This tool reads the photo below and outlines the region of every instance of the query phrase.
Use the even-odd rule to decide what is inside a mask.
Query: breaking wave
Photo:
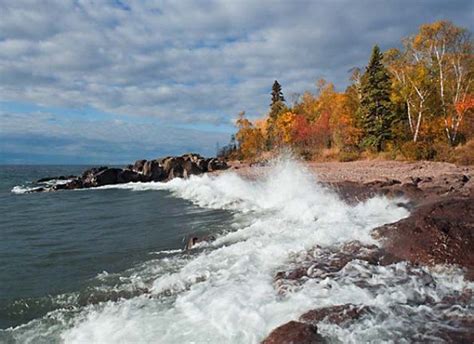
[[[158,253],[153,259],[120,274],[103,273],[97,276],[98,287],[106,294],[118,293],[119,297],[81,304],[71,303],[27,324],[0,333],[1,337],[26,343],[57,342],[76,343],[158,342],[163,343],[258,343],[274,328],[314,308],[345,303],[362,304],[373,307],[373,314],[348,329],[329,324],[319,326],[321,334],[346,342],[390,341],[404,333],[418,332],[420,326],[428,326],[437,309],[415,301],[428,296],[435,301],[473,286],[464,281],[459,271],[436,273],[400,263],[384,267],[371,265],[355,259],[333,276],[322,279],[312,279],[284,293],[276,291],[274,278],[276,273],[289,267],[315,247],[335,247],[354,240],[367,244],[378,244],[370,235],[371,230],[380,225],[396,221],[408,215],[407,209],[396,205],[403,201],[378,196],[356,205],[348,205],[332,191],[320,185],[314,176],[299,163],[290,159],[279,159],[262,175],[254,179],[244,178],[232,172],[173,180],[167,183],[135,183],[101,187],[127,189],[134,191],[167,190],[173,195],[190,201],[201,207],[229,210],[235,214],[234,223],[213,242],[190,252],[172,251]],[[418,276],[431,275],[433,284]],[[369,287],[354,283],[363,279]]]

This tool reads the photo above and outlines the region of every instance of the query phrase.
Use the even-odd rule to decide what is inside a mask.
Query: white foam
[[[261,179],[253,181],[244,179],[234,173],[226,173],[216,176],[207,175],[185,179],[175,179],[167,183],[138,183],[112,186],[136,191],[168,189],[177,196],[191,201],[200,206],[252,214],[252,223],[217,239],[215,243],[216,249],[202,253],[174,273],[166,274],[155,280],[152,289],[153,295],[176,294],[176,299],[172,308],[163,308],[160,302],[142,298],[134,299],[118,304],[108,304],[101,311],[92,310],[86,313],[76,326],[62,335],[65,342],[125,342],[157,340],[164,343],[201,342],[225,342],[248,343],[258,342],[273,328],[283,322],[295,317],[315,303],[300,292],[284,299],[276,293],[272,283],[275,271],[284,265],[290,254],[309,249],[315,245],[329,245],[354,239],[374,243],[368,232],[375,226],[393,221],[407,215],[406,211],[385,198],[376,198],[352,207],[340,200],[336,195],[317,184],[313,175],[295,161],[281,160]]]
[[[32,187],[18,186],[14,186],[11,191],[12,193],[17,194],[23,194],[35,191],[36,190],[40,189],[40,187]]]
[[[84,308],[58,330],[57,334],[65,343],[143,343],[147,342],[170,343],[258,343],[276,326],[296,318],[305,311],[316,307],[344,303],[366,304],[378,307],[390,315],[392,306],[398,304],[406,305],[415,289],[439,298],[446,291],[465,288],[466,284],[462,279],[449,280],[444,289],[428,289],[417,279],[403,278],[409,273],[405,264],[388,267],[369,266],[362,262],[354,261],[344,268],[337,279],[312,280],[284,295],[278,294],[272,282],[276,272],[288,265],[288,259],[317,245],[329,246],[353,240],[376,244],[370,235],[371,229],[385,223],[393,222],[408,215],[406,210],[395,204],[400,201],[377,197],[354,206],[348,205],[333,193],[319,185],[312,174],[296,161],[279,160],[261,179],[247,180],[232,172],[215,176],[207,175],[185,179],[175,179],[167,183],[138,183],[109,186],[104,188],[119,188],[137,191],[154,190],[167,190],[202,207],[233,210],[236,214],[236,221],[227,234],[221,236],[207,248],[193,257],[183,260],[177,257],[165,258],[164,264],[178,260],[174,270],[160,269],[160,259],[153,263],[159,272],[149,287],[151,294],[117,302],[109,302]],[[353,327],[351,332],[329,325],[321,326],[322,333],[341,339],[347,338],[356,342],[371,340],[396,333],[403,324],[382,322],[372,319],[375,324]],[[374,285],[382,285],[377,297],[352,282],[357,273]]]

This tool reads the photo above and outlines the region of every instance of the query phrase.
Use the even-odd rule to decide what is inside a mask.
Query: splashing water
[[[320,332],[332,339],[346,342],[395,341],[406,335],[411,338],[422,328],[436,323],[436,307],[416,300],[429,298],[436,302],[448,295],[459,293],[473,285],[464,281],[459,271],[436,273],[400,263],[384,267],[374,265],[355,259],[331,277],[310,279],[283,294],[276,290],[274,278],[276,273],[289,267],[315,247],[334,249],[355,239],[364,244],[378,244],[370,235],[372,229],[383,224],[396,221],[409,215],[405,208],[397,206],[401,201],[377,197],[353,206],[347,204],[333,192],[317,183],[315,177],[296,161],[289,159],[279,159],[261,176],[253,180],[246,179],[232,172],[173,180],[167,183],[135,183],[102,187],[128,189],[132,191],[167,190],[175,196],[189,200],[201,207],[230,210],[235,213],[235,222],[212,243],[190,253],[166,252],[140,266],[116,275],[100,274],[97,280],[118,279],[117,283],[105,288],[104,293],[131,291],[129,296],[107,301],[57,309],[46,316],[3,333],[4,338],[27,343],[55,342],[78,343],[138,343],[147,342],[172,343],[258,343],[274,328],[299,316],[307,310],[325,306],[349,303],[369,305],[373,310],[372,314],[346,329],[330,323],[318,325]],[[470,310],[459,308],[454,311],[464,314]],[[426,274],[431,276],[433,283],[426,283]]]

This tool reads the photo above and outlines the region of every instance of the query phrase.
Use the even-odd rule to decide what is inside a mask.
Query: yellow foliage
[[[295,113],[290,112],[286,112],[278,117],[276,121],[276,128],[277,134],[281,143],[286,144],[291,144],[292,140],[293,129],[296,117]]]

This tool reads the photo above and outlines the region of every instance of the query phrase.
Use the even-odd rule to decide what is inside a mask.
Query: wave
[[[232,172],[173,180],[167,183],[135,183],[107,186],[99,189],[117,188],[135,191],[166,190],[199,206],[216,209],[227,209],[235,213],[235,220],[230,228],[204,249],[186,256],[179,254],[157,259],[147,263],[145,269],[138,269],[148,281],[141,286],[148,291],[135,297],[85,306],[71,313],[58,311],[50,313],[46,318],[10,330],[11,336],[24,342],[39,342],[48,335],[67,343],[157,342],[162,343],[258,343],[276,326],[296,318],[306,310],[328,305],[347,303],[372,305],[386,318],[396,314],[394,306],[401,305],[407,308],[405,312],[398,311],[397,320],[385,321],[374,316],[365,323],[357,324],[348,331],[328,324],[321,327],[322,333],[340,339],[347,338],[356,342],[392,337],[404,329],[413,311],[409,303],[415,291],[429,295],[436,301],[453,290],[459,291],[467,285],[460,274],[434,275],[439,287],[426,286],[424,281],[410,276],[413,271],[428,273],[421,268],[413,268],[404,263],[385,267],[368,265],[356,260],[348,264],[336,277],[322,280],[311,280],[283,295],[276,291],[273,278],[276,272],[289,266],[316,246],[332,247],[355,240],[368,244],[378,244],[370,235],[371,229],[380,225],[396,221],[408,215],[407,209],[398,205],[402,200],[391,200],[384,197],[375,197],[354,206],[347,204],[328,188],[323,187],[303,165],[292,159],[279,159],[259,178],[251,181]],[[365,280],[371,285],[378,287],[376,294],[354,283],[357,278]],[[101,279],[116,278],[103,272]],[[420,317],[419,324],[425,324],[427,319]]]
[[[18,194],[23,194],[35,192],[42,191],[46,188],[50,188],[56,185],[63,185],[68,183],[72,181],[72,179],[52,179],[47,181],[38,183],[26,183],[28,184],[14,186],[11,190],[11,193]]]

